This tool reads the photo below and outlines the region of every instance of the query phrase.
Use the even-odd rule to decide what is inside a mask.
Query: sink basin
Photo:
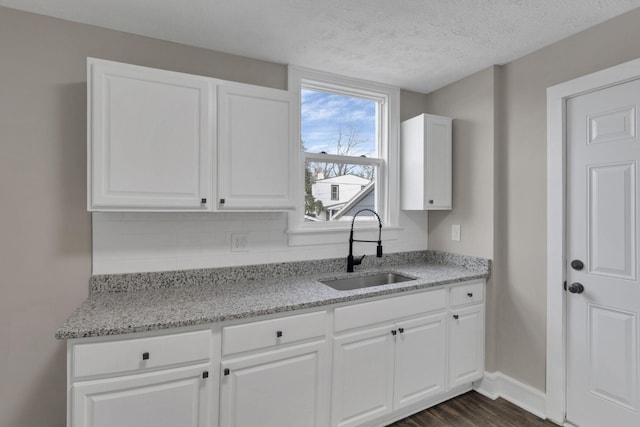
[[[338,279],[322,280],[320,282],[334,289],[342,291],[358,289],[384,285],[416,280],[413,278],[390,272],[386,272],[384,273],[377,273],[368,275]]]

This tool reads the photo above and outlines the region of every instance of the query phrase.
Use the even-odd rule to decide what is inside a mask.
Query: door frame
[[[567,99],[572,97],[640,78],[640,58],[547,88],[547,315],[546,338],[546,400],[547,418],[562,425],[566,418],[566,356],[566,293],[563,288],[563,284],[566,279],[566,198],[567,194],[566,183],[566,128],[565,124]]]

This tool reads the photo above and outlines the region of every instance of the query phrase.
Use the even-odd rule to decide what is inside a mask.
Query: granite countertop
[[[491,264],[489,260],[431,251],[422,251],[387,255],[384,261],[370,256],[357,273],[344,273],[344,258],[325,260],[172,272],[93,276],[90,283],[90,295],[56,332],[56,339],[66,339],[121,334],[212,323],[340,303],[365,298],[438,286],[469,280],[489,277]],[[376,271],[393,272],[416,278],[416,280],[347,291],[339,291],[322,284],[318,280],[366,275]]]

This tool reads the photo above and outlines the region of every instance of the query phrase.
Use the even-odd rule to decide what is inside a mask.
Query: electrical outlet
[[[244,233],[231,233],[231,252],[244,252],[248,251],[248,234]]]
[[[458,224],[453,224],[451,227],[451,239],[454,241],[460,241],[461,239],[461,226]]]

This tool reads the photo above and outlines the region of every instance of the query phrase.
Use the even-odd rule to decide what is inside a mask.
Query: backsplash
[[[326,273],[345,272],[345,257],[317,260],[238,266],[204,269],[143,273],[138,273],[103,275],[95,275],[91,277],[90,286],[91,293],[100,292],[118,292],[153,289],[173,288],[194,285],[220,285],[291,277],[308,276]],[[384,268],[415,263],[436,264],[461,267],[470,271],[491,272],[491,261],[487,259],[427,250],[421,251],[402,252],[385,255],[381,258],[371,257],[365,257],[357,273],[349,273],[355,276],[372,268]]]
[[[345,232],[344,243],[289,247],[287,232],[287,213],[277,212],[221,213],[108,213],[96,212],[92,214],[93,228],[93,274],[108,274],[170,271],[323,259],[346,256],[348,252],[348,233]],[[398,239],[383,241],[385,254],[427,249],[427,221],[424,213],[401,213],[401,229]],[[246,234],[248,238],[247,252],[231,252],[231,236],[234,232]],[[358,248],[358,254],[375,254],[375,244]]]

